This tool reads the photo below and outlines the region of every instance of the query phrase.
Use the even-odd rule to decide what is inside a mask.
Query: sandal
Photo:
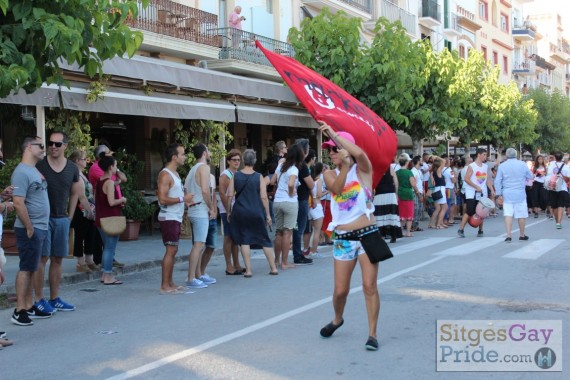
[[[413,230],[416,231],[424,231],[422,228],[418,227],[417,227]]]
[[[432,225],[428,225],[428,229],[436,229],[437,227]]]
[[[0,347],[5,347],[13,345],[13,341],[7,340],[9,339],[0,338]]]

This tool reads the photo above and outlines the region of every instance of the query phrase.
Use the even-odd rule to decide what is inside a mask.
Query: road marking
[[[434,255],[441,256],[462,256],[470,254],[476,252],[481,251],[487,248],[499,243],[503,241],[504,239],[500,237],[489,237],[485,238],[476,238],[465,243],[445,250],[434,253]]]
[[[257,331],[278,323],[284,320],[321,306],[328,303],[332,302],[332,296],[330,296],[306,305],[250,326],[218,338],[214,339],[192,348],[187,349],[152,362],[108,378],[106,380],[121,380],[135,377],[167,365],[174,362],[191,356]],[[398,277],[415,270],[431,264],[445,258],[445,256],[440,256],[391,274],[377,281],[378,284],[384,283]],[[362,290],[362,286],[351,288],[351,294]]]
[[[565,241],[564,239],[540,239],[527,244],[528,243],[522,243],[526,245],[519,249],[513,251],[501,257],[508,258],[534,260],[535,260],[544,254],[553,249]]]
[[[421,250],[429,246],[439,244],[449,240],[454,239],[454,237],[433,237],[425,239],[416,241],[404,245],[400,245],[394,248],[393,249],[391,245],[391,249],[394,255],[397,256],[412,252],[417,252],[415,251]]]
[[[527,224],[525,227],[525,229],[533,226],[544,222],[549,220],[546,218],[544,219],[542,219],[533,223]],[[511,233],[515,233],[519,231],[518,227],[517,229],[512,230]],[[505,238],[507,234],[505,233],[501,235],[498,236]],[[517,224],[517,221],[516,223],[514,219],[513,221],[513,224]]]

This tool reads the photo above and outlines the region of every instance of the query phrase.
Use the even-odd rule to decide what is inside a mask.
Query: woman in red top
[[[95,223],[100,233],[104,247],[102,255],[102,277],[101,281],[106,285],[119,285],[123,282],[118,280],[113,276],[112,272],[116,246],[119,238],[118,236],[109,236],[101,229],[100,220],[102,218],[121,215],[121,206],[128,200],[124,197],[117,197],[117,191],[112,176],[116,174],[117,169],[116,160],[111,156],[105,156],[99,160],[99,166],[104,172],[97,183],[95,194],[96,218]]]

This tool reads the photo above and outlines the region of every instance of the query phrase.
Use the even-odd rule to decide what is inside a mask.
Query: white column
[[[44,143],[47,143],[45,139],[45,108],[42,106],[36,106],[36,132],[37,136],[41,138]]]

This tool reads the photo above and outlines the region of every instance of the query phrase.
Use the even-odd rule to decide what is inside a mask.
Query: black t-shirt
[[[304,179],[305,178],[310,176],[310,172],[305,162],[304,161],[299,169],[299,174],[298,179],[300,183],[300,185],[297,189],[297,194],[299,202],[300,201],[304,201],[308,200],[309,197],[311,192],[306,183]]]
[[[50,204],[50,217],[55,218],[64,217],[68,216],[68,211],[69,199],[73,183],[79,181],[79,171],[77,166],[68,160],[63,170],[59,173],[54,171],[48,162],[48,158],[47,157],[37,163],[36,167],[45,178],[48,185],[48,196]]]

